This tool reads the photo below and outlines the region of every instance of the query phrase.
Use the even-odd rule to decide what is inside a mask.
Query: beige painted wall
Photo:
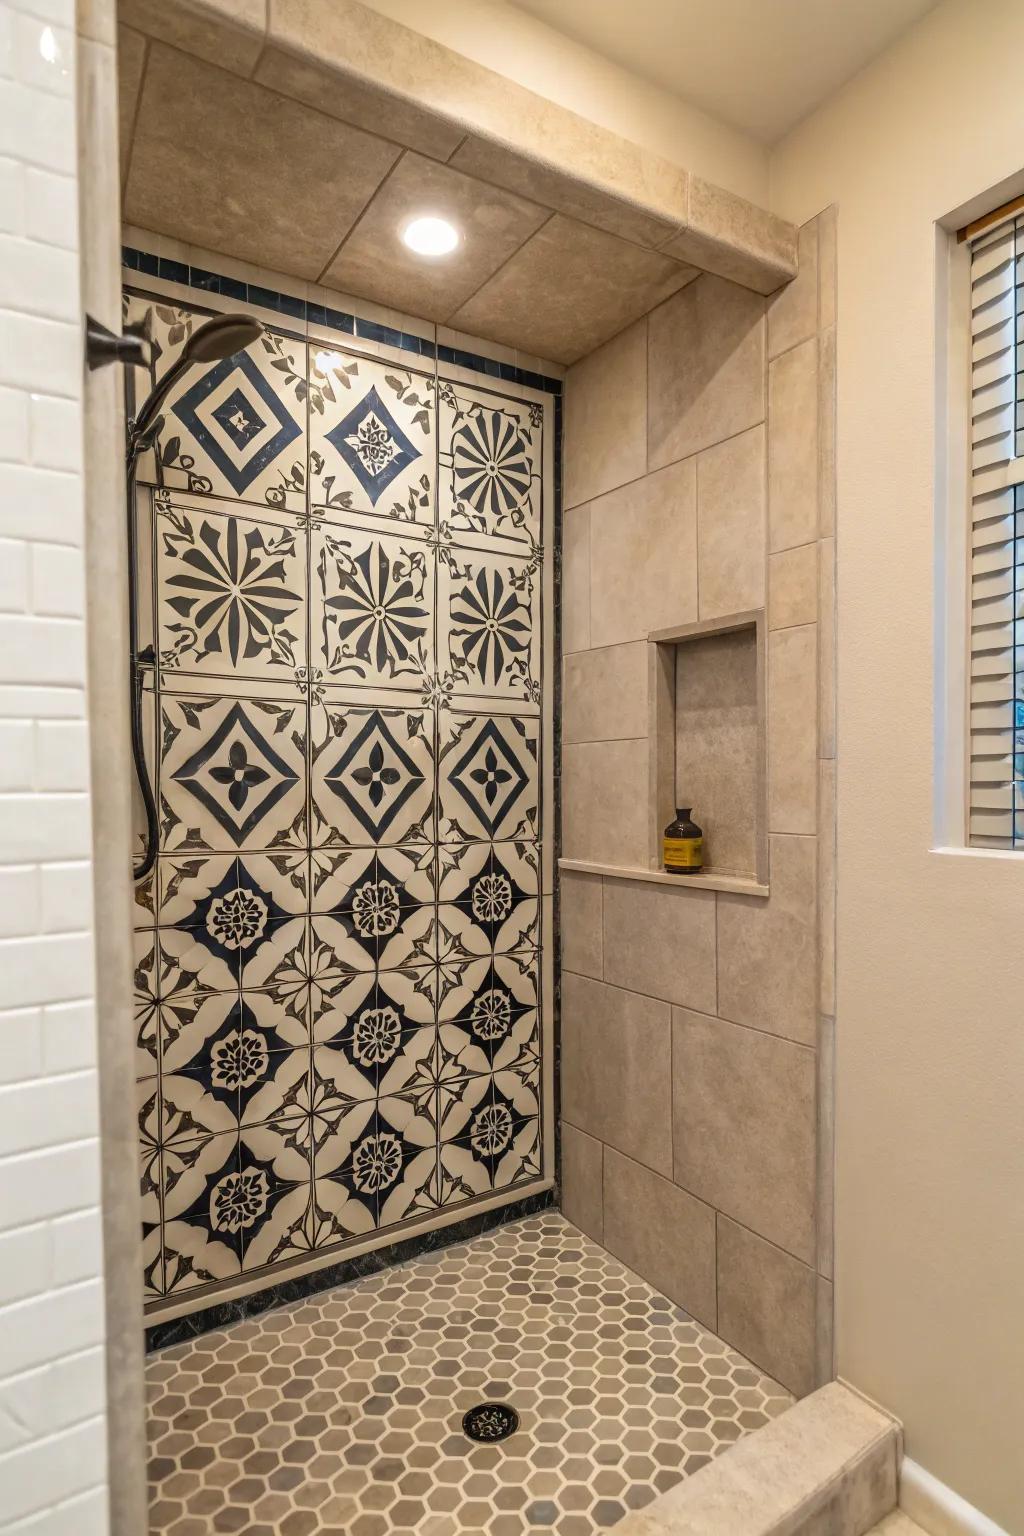
[[[371,8],[504,75],[571,110],[762,206],[766,202],[768,187],[768,152],[765,146],[579,44],[535,18],[499,0],[433,0],[425,7],[422,0],[363,0]]]
[[[1024,1466],[1018,1445],[1024,1416],[1024,943],[1024,859],[933,852],[933,600],[935,541],[935,220],[1020,171],[1024,153],[1024,102],[1018,64],[1024,53],[1024,9],[1017,0],[948,0],[789,138],[773,157],[773,207],[798,222],[834,199],[839,205],[838,427],[839,677],[838,1142],[837,1318],[839,1371],[905,1419],[908,1454],[1013,1533],[1024,1533]]]

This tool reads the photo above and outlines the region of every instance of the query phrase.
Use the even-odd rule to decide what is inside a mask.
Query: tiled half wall
[[[797,1394],[832,1376],[832,944],[835,739],[833,721],[833,506],[834,212],[830,209],[800,231],[800,275],[769,301],[709,274],[703,276],[571,369],[566,380],[566,504],[563,553],[564,743],[562,753],[563,854],[578,867],[562,876],[562,1043],[563,1203],[567,1216]],[[649,633],[766,609],[768,893],[691,888],[636,878],[649,864]]]
[[[212,310],[256,312],[267,329],[245,354],[190,372],[169,396],[156,449],[141,460],[137,517],[144,726],[160,810],[156,875],[136,887],[137,1042],[146,1300],[153,1319],[174,1317],[519,1198],[551,1185],[551,675],[559,381],[524,370],[497,348],[479,355],[437,347],[432,325],[326,307],[304,284],[216,268],[216,257],[161,256],[159,244],[126,253],[125,321],[151,324],[158,377]],[[136,407],[153,380],[140,372],[130,382]]]

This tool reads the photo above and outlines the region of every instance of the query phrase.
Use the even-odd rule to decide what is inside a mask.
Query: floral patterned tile
[[[311,505],[331,521],[346,522],[353,513],[434,526],[435,435],[434,380],[428,376],[311,341],[310,346],[310,406],[309,481]]]
[[[307,555],[305,531],[266,516],[258,518],[222,504],[185,506],[157,497],[156,513],[157,581],[157,647],[162,674],[178,671],[231,678],[292,679],[306,663]]]
[[[312,860],[312,928],[316,941],[330,945],[343,971],[396,970],[403,967],[429,965],[435,956],[433,940],[435,891],[432,849],[411,847],[351,850],[318,850]]]
[[[306,361],[304,344],[268,328],[250,348],[211,366],[193,369],[171,391],[163,410],[165,420],[154,451],[141,456],[138,479],[173,490],[237,499],[272,507],[302,510],[305,504]],[[127,301],[126,322],[148,324],[154,351],[153,376],[135,369],[136,404],[179,357],[188,337],[209,318],[208,313],[188,306],[158,303],[134,296]]]
[[[306,845],[306,810],[308,705],[299,696],[259,699],[212,695],[204,696],[164,691],[161,695],[161,755],[159,773],[161,817],[160,844],[163,851],[266,849]]]
[[[351,529],[324,529],[313,534],[310,605],[312,661],[326,682],[368,684],[378,689],[391,687],[421,689],[431,680],[434,664],[433,588],[435,559],[431,547],[402,536]]]
[[[536,838],[539,820],[538,792],[539,720],[531,716],[468,713],[454,708],[438,711],[438,789],[439,841],[445,843]]]
[[[314,840],[317,844],[362,846],[434,840],[434,710],[421,706],[411,709],[396,707],[393,696],[346,695],[326,694],[323,703],[313,704],[311,716],[311,810]]]
[[[475,384],[456,383],[442,379],[439,385],[439,461],[438,516],[460,544],[484,547],[497,538],[531,549],[541,543],[542,449],[543,407],[537,403],[523,402]]]
[[[537,846],[526,843],[497,843],[492,845],[474,844],[445,848],[441,855],[438,890],[438,924],[458,938],[466,952],[472,955],[490,955],[536,950],[540,942],[538,925],[539,861]]]
[[[491,550],[478,552],[448,545],[440,550],[438,562],[437,619],[438,672],[451,683],[453,701],[470,695],[486,699],[517,699],[536,706],[540,701],[540,565],[538,559],[521,559]]]
[[[468,970],[460,987],[453,989],[443,1001],[438,1018],[439,1040],[448,1058],[466,1076],[516,1068],[539,1054],[539,974],[535,955],[501,956],[478,960]]]

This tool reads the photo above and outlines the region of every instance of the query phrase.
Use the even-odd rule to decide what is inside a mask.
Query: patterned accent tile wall
[[[137,505],[144,723],[160,813],[156,874],[137,889],[138,1072],[147,1309],[169,1317],[444,1222],[551,1182],[544,1116],[550,1115],[550,848],[544,838],[550,719],[546,658],[553,618],[551,542],[555,393],[440,361],[378,343],[363,352],[343,325],[334,330],[306,317],[296,332],[270,327],[248,352],[188,375],[169,395],[157,444],[141,461]],[[125,320],[149,322],[158,378],[210,311],[186,287],[126,288]],[[139,373],[130,383],[137,399],[154,381]]]

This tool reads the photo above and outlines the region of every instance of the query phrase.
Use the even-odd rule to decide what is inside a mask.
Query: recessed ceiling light
[[[407,246],[417,254],[425,256],[442,256],[450,253],[459,245],[460,236],[458,230],[448,220],[435,216],[422,216],[411,220],[402,231],[402,239]]]

